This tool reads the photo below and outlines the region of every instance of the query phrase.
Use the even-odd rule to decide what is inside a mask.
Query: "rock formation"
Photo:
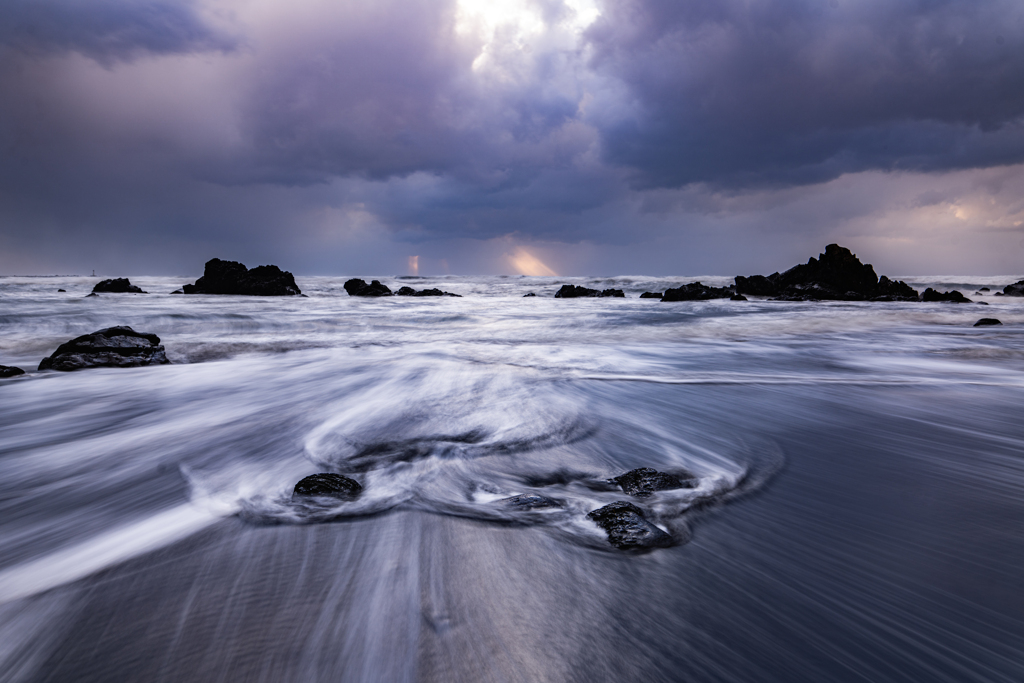
[[[137,286],[131,284],[128,278],[118,278],[114,279],[108,279],[100,282],[95,285],[92,291],[94,293],[147,293]]]
[[[730,288],[718,288],[704,285],[698,281],[675,288],[670,288],[665,291],[660,301],[667,302],[705,300],[723,298],[730,298],[735,292]]]
[[[362,279],[354,278],[345,282],[344,287],[347,293],[351,296],[376,297],[385,296],[391,296],[393,292],[386,286],[381,284],[379,280],[373,280],[369,285]]]
[[[79,337],[60,345],[54,353],[40,362],[38,370],[50,369],[62,371],[68,371],[94,367],[134,367],[169,363],[158,336],[154,334],[139,333],[127,326],[119,326],[104,329]]]
[[[7,378],[16,376],[24,374],[24,370],[17,367],[11,366],[6,366],[0,365],[0,378]]]
[[[609,542],[618,549],[637,549],[668,546],[673,543],[672,537],[645,519],[643,511],[638,507],[626,501],[617,501],[591,512],[586,516],[607,532]]]
[[[927,288],[921,296],[921,300],[925,302],[940,302],[963,303],[971,303],[972,301],[964,296],[961,292],[955,290],[944,292],[939,292],[931,288]]]
[[[204,273],[193,285],[186,284],[182,288],[184,294],[208,294],[270,296],[288,296],[301,294],[292,274],[273,265],[260,266],[249,269],[242,263],[222,260],[215,258],[206,263]]]

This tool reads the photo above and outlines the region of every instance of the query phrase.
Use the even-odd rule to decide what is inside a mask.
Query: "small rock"
[[[66,293],[66,290],[62,289],[58,289],[57,292],[60,293]]]
[[[184,294],[183,290],[181,289],[179,289],[177,290],[173,291],[169,294]]]
[[[530,297],[536,297],[536,294],[532,292],[531,292],[524,295],[523,294],[523,298]]]
[[[385,285],[381,284],[379,280],[373,280],[369,285],[362,279],[354,278],[345,282],[344,287],[347,293],[351,296],[376,297],[387,296],[391,296],[393,292]]]
[[[24,374],[24,370],[17,367],[11,366],[6,366],[0,365],[0,378],[7,378],[16,376]]]
[[[347,500],[355,499],[362,492],[362,486],[356,481],[343,475],[331,473],[318,473],[304,478],[295,485],[292,497],[330,497]]]
[[[419,297],[430,296],[440,296],[461,297],[461,295],[446,292],[436,288],[426,289],[418,291],[408,286],[403,286],[394,294],[400,296],[415,296]]]
[[[193,284],[186,284],[182,288],[184,294],[204,294],[266,296],[290,296],[302,294],[289,271],[282,271],[277,265],[265,265],[249,269],[242,263],[213,258],[205,264],[204,275]]]
[[[643,511],[638,507],[626,501],[617,501],[591,512],[586,516],[607,532],[609,542],[618,549],[632,549],[670,546],[673,542],[672,537],[645,519]]]
[[[600,297],[608,297],[625,298],[624,290],[618,289],[606,289],[600,292]]]
[[[656,491],[693,487],[689,481],[681,479],[676,475],[660,472],[652,468],[643,467],[633,470],[609,480],[620,486],[627,494],[638,497],[648,497]]]
[[[664,292],[645,292],[638,297],[642,299],[649,298],[653,298],[660,299],[664,296]]]
[[[566,284],[562,286],[554,296],[556,298],[569,298],[592,297],[597,297],[602,294],[597,290],[584,287]]]
[[[989,326],[1002,325],[1001,321],[997,319],[993,318],[981,318],[972,326],[976,327],[983,326]]]
[[[978,291],[982,292],[986,292],[990,291],[990,288],[986,287],[983,287]]]
[[[62,371],[69,371],[93,367],[135,367],[170,363],[157,335],[136,332],[129,326],[118,326],[104,329],[79,337],[60,345],[52,355],[43,359],[38,366],[38,370],[52,369]]]
[[[730,298],[735,292],[728,288],[717,288],[704,285],[698,281],[675,288],[670,288],[665,291],[661,301],[668,302],[703,300],[722,298]]]
[[[97,297],[98,297],[98,294],[94,292],[88,294],[84,297],[82,298]]]
[[[557,501],[546,497],[534,494],[523,494],[502,499],[499,502],[509,507],[520,509],[528,509],[562,507]]]
[[[927,288],[920,299],[925,302],[939,302],[962,303],[971,303],[971,300],[965,297],[957,290],[953,290],[945,292],[939,292],[931,288]]]
[[[1002,292],[995,292],[995,296],[1004,296],[1004,293]]]
[[[114,279],[108,279],[100,282],[95,285],[92,291],[96,293],[147,293],[137,286],[131,284],[128,278],[118,278]]]
[[[735,294],[729,298],[731,299],[729,300],[736,301],[747,301],[748,299],[744,296],[741,294]]]

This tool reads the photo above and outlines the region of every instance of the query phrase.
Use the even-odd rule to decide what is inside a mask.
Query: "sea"
[[[513,682],[1024,682],[1024,299],[994,295],[1021,275],[907,277],[914,288],[959,289],[975,303],[708,301],[670,303],[638,296],[689,282],[730,285],[724,277],[378,277],[390,287],[440,288],[458,297],[349,297],[342,277],[297,277],[303,298],[171,294],[192,277],[130,277],[149,294],[88,294],[100,277],[0,277],[0,364],[24,368],[26,375],[0,380],[0,682]],[[37,372],[38,361],[74,337],[117,324],[159,335],[171,365]],[[586,513],[625,499],[674,539],[671,548],[619,551]],[[364,486],[357,500],[325,503],[292,499],[295,482],[318,471],[345,474]],[[606,481],[638,466],[686,474],[694,485],[635,499]],[[625,298],[555,299],[562,283],[625,290]],[[523,510],[502,502],[521,493],[545,496],[557,505]],[[983,317],[1000,319],[1000,326],[973,327]]]

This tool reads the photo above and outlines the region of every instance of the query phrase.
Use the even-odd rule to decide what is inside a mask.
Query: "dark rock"
[[[92,291],[95,293],[147,293],[137,286],[131,284],[128,278],[118,278],[114,279],[108,279],[100,282],[95,285]]]
[[[569,298],[592,297],[597,297],[602,294],[597,290],[584,287],[566,284],[562,286],[554,296],[557,298]]]
[[[954,290],[945,292],[939,292],[931,288],[927,288],[920,298],[925,302],[940,302],[963,303],[971,303],[971,300],[963,296],[958,290]]]
[[[632,549],[670,546],[673,542],[672,537],[645,519],[643,511],[638,507],[626,501],[617,501],[591,512],[586,516],[607,532],[609,541],[615,547],[621,549]]]
[[[173,294],[182,294],[185,292],[181,289],[179,289],[172,292],[170,293]]]
[[[60,293],[66,293],[66,290],[62,289],[58,289],[57,292]]]
[[[810,258],[807,263],[798,265],[782,273],[774,273],[769,276],[756,275],[748,277],[736,276],[736,293],[775,297],[781,300],[796,301],[819,300],[871,300],[890,301],[917,300],[917,292],[903,281],[893,281],[886,277],[878,278],[870,264],[862,264],[850,250],[835,244],[830,244],[818,258]]]
[[[24,374],[24,370],[17,367],[11,366],[6,366],[0,365],[0,378],[7,378],[16,376]]]
[[[625,298],[624,290],[618,289],[606,289],[601,291],[599,297],[606,297]]]
[[[348,500],[358,497],[362,490],[362,486],[356,481],[343,475],[331,473],[318,473],[304,478],[295,485],[292,497],[329,497]]]
[[[972,302],[981,305],[989,305],[988,302],[983,301],[980,301],[976,302]]]
[[[499,502],[509,507],[520,509],[528,509],[562,507],[557,501],[546,497],[534,494],[523,494],[499,500]]]
[[[1003,290],[1003,295],[1020,297],[1024,295],[1024,280],[1021,280],[1013,284],[1007,285]]]
[[[653,298],[660,299],[664,296],[664,292],[645,292],[638,298],[644,299],[649,298]]]
[[[265,265],[248,269],[241,263],[214,258],[206,263],[204,274],[193,285],[185,284],[182,289],[185,294],[249,295],[256,296],[288,296],[301,294],[292,274],[274,265]]]
[[[995,296],[1004,296],[1004,293],[1002,292],[995,292]]]
[[[97,297],[99,295],[94,292],[93,292],[89,294],[82,298]]]
[[[976,327],[983,326],[989,326],[1002,325],[1001,321],[997,319],[993,318],[981,318],[972,326]]]
[[[362,279],[354,278],[345,282],[344,287],[347,293],[351,296],[376,297],[385,296],[391,296],[392,292],[388,287],[380,283],[379,280],[373,280],[369,285]]]
[[[979,291],[983,292],[987,292],[990,291],[990,288],[986,287],[982,287]]]
[[[38,370],[49,369],[67,371],[93,367],[134,367],[170,363],[157,335],[135,332],[131,327],[119,326],[104,329],[79,337],[60,345],[54,353],[40,362]]]
[[[395,294],[399,296],[416,296],[420,297],[429,296],[440,296],[461,297],[461,295],[445,292],[439,289],[435,288],[420,290],[419,291],[407,286],[402,286]]]
[[[736,301],[748,301],[747,297],[746,297],[741,294],[735,294],[729,298],[731,299],[729,300]]]
[[[536,294],[532,292],[531,292],[524,295],[523,294],[523,298],[530,297],[536,297]]]
[[[705,300],[721,298],[730,298],[735,292],[730,288],[719,288],[706,286],[698,281],[675,288],[670,288],[665,291],[661,301],[666,302]]]
[[[656,491],[693,487],[690,482],[675,475],[660,472],[652,468],[645,467],[633,470],[609,480],[621,487],[623,491],[630,495],[638,497],[647,497]]]

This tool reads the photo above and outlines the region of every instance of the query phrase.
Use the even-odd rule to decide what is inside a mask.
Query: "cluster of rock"
[[[625,295],[622,289],[612,289],[598,290],[574,285],[564,284],[553,297],[558,298],[577,298],[600,297],[611,297],[624,298]]]
[[[155,334],[140,333],[127,326],[118,326],[100,330],[74,339],[59,346],[53,354],[43,359],[38,366],[38,370],[52,369],[62,371],[69,371],[95,367],[135,367],[169,363],[159,339]]]
[[[290,296],[301,295],[301,291],[295,282],[294,276],[290,272],[281,270],[278,266],[270,265],[260,266],[249,269],[242,263],[214,258],[205,264],[204,275],[193,284],[187,284],[182,287],[183,294],[253,295],[258,296]]]
[[[1009,296],[1024,297],[1024,279],[1009,285],[1003,288],[1002,295]]]
[[[378,280],[372,280],[369,285],[363,279],[354,278],[345,282],[344,288],[350,296],[375,297],[396,295],[403,296],[429,297],[436,296],[461,297],[461,295],[443,291],[436,288],[417,290],[408,286],[401,287],[397,292],[393,292]]]
[[[104,280],[96,284],[93,288],[92,293],[130,293],[143,294],[147,293],[139,287],[131,284],[129,278],[118,278]]]

